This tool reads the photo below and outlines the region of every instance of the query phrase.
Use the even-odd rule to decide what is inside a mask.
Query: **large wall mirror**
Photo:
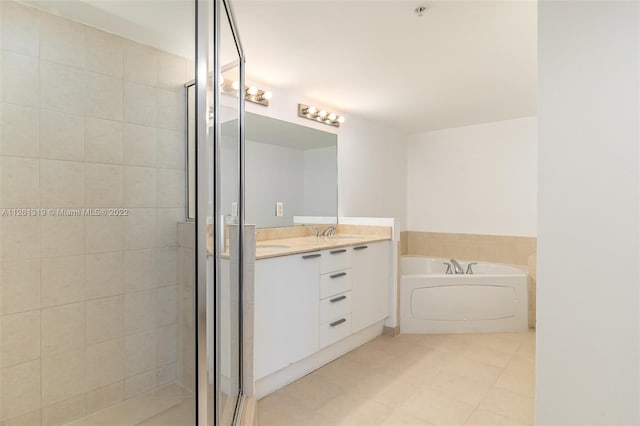
[[[246,113],[245,191],[246,223],[254,223],[258,228],[282,226],[290,226],[320,219],[324,223],[335,223],[337,218],[337,135],[303,126],[255,114]]]
[[[245,222],[260,228],[289,226],[313,222],[328,223],[337,223],[338,200],[337,187],[337,135],[327,132],[252,113],[245,113]],[[238,163],[237,154],[237,123],[232,119],[221,126],[222,139],[221,162],[227,166],[222,168],[222,174],[234,175]],[[238,214],[235,201],[223,191],[221,195],[222,211],[228,221]],[[283,208],[278,208],[279,202]]]

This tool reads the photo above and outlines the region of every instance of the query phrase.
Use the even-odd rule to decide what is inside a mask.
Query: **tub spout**
[[[455,274],[464,274],[464,270],[462,266],[454,259],[451,259],[451,263],[453,264],[454,268]]]

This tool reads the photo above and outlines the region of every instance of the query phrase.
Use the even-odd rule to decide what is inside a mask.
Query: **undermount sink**
[[[260,246],[256,246],[256,251],[276,251],[280,250],[287,249],[290,247],[286,245],[262,245]]]

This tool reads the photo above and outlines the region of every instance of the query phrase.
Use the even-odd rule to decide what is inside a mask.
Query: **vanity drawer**
[[[351,281],[351,269],[346,269],[326,274],[320,275],[320,299],[323,299],[351,290],[352,286]]]
[[[345,247],[322,251],[321,262],[321,274],[327,273],[344,269],[351,267],[351,250],[346,247]]]
[[[320,301],[320,323],[324,323],[338,318],[351,313],[351,290],[346,292],[329,297]]]
[[[351,333],[351,313],[320,325],[320,348],[326,347],[335,342],[349,336]]]

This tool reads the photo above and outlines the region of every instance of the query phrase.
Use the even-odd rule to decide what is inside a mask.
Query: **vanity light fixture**
[[[260,89],[254,86],[245,86],[244,91],[244,100],[265,106],[269,106],[269,101],[272,97],[272,93],[266,90]],[[228,80],[221,79],[221,88],[222,92],[229,95],[238,96],[240,87],[239,82],[236,80],[232,82]]]
[[[301,117],[320,122],[331,126],[340,127],[340,124],[344,123],[345,119],[343,116],[340,116],[335,113],[324,110],[319,110],[316,107],[303,104],[298,104],[298,115]]]

